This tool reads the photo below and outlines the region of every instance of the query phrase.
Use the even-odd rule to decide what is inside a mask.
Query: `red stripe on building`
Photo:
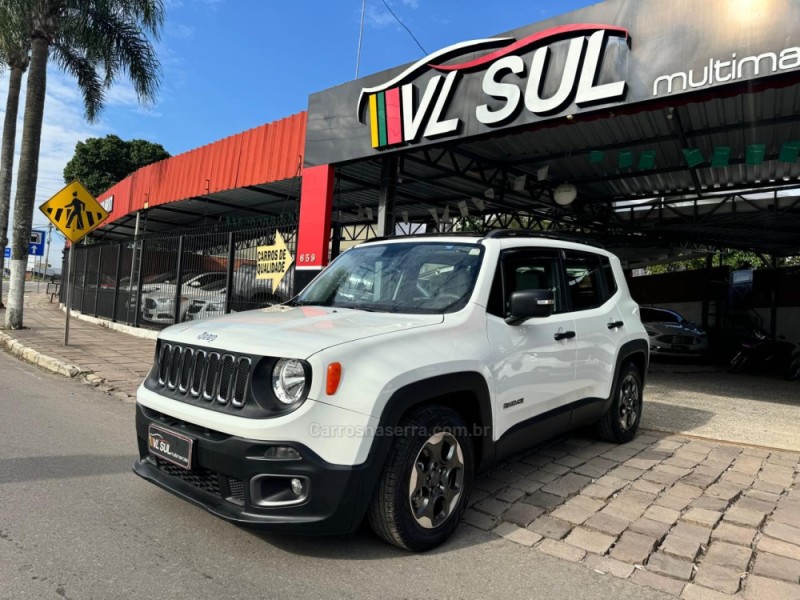
[[[328,264],[332,213],[332,205],[334,185],[334,169],[330,164],[303,168],[297,247],[295,259],[295,265],[297,270],[320,270]]]
[[[400,90],[399,86],[385,91],[387,130],[387,140],[390,145],[401,143],[403,141]]]

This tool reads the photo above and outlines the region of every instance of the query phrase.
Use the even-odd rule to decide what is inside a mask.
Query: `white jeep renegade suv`
[[[138,475],[232,522],[276,531],[339,535],[354,531],[366,516],[377,534],[389,542],[418,552],[443,543],[457,526],[466,505],[475,473],[496,461],[570,428],[595,423],[602,438],[621,443],[633,439],[640,421],[649,343],[617,258],[604,250],[558,237],[515,231],[496,231],[483,236],[432,236],[374,240],[343,253],[289,304],[170,327],[159,336],[154,367],[138,391],[136,420],[140,455],[133,468]]]

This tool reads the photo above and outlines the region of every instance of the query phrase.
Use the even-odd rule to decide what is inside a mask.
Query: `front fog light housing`
[[[300,497],[305,494],[305,487],[302,480],[298,478],[291,478],[291,489],[295,496]]]
[[[287,406],[295,404],[302,400],[306,387],[306,373],[302,362],[295,359],[280,359],[276,363],[273,369],[272,376],[272,384],[273,392],[278,401]]]

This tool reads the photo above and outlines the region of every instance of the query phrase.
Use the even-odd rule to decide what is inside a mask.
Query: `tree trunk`
[[[46,73],[49,49],[49,41],[40,34],[32,38],[31,47],[31,59],[28,74],[20,159],[18,173],[14,212],[13,238],[11,260],[11,272],[6,319],[6,329],[19,329],[23,327],[23,311],[25,279],[38,175],[38,165],[46,89]]]
[[[0,244],[4,250],[8,243],[8,223],[16,132],[16,128],[22,77],[24,69],[13,65],[10,69],[9,84],[0,155]],[[3,280],[0,276],[0,308],[3,307],[2,298]],[[4,256],[0,261],[0,271],[4,276],[5,262]]]

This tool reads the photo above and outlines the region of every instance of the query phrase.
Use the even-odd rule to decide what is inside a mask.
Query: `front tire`
[[[465,509],[472,483],[474,468],[474,455],[472,439],[462,418],[453,410],[440,406],[429,406],[411,413],[399,424],[404,435],[395,439],[368,514],[368,520],[375,533],[389,543],[413,551],[421,552],[437,547],[449,538],[458,525]]]
[[[641,419],[643,404],[643,387],[641,373],[634,363],[626,363],[621,369],[613,390],[613,397],[610,409],[598,423],[599,434],[602,439],[615,443],[624,443],[633,440],[636,435]]]

